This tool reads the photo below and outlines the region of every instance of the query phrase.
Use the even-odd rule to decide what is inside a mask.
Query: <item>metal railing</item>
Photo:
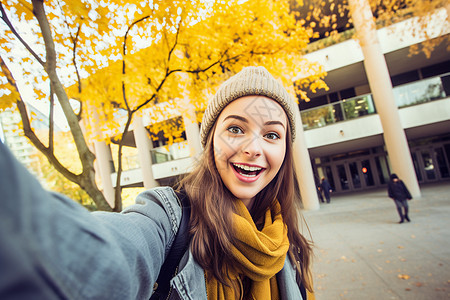
[[[360,96],[344,100],[334,103],[310,109],[301,112],[301,116],[304,130],[313,129],[346,120],[354,119],[365,115],[374,114],[375,112],[375,108],[371,94]]]
[[[317,128],[343,121],[357,118],[359,117],[376,113],[376,109],[371,94],[368,94],[347,99],[337,102],[301,111],[301,116],[304,130]],[[448,97],[450,93],[446,92],[444,87],[443,80],[449,81],[450,74],[439,76],[398,86],[393,89],[396,105],[400,108],[441,99]]]
[[[181,142],[173,144],[169,146],[164,146],[152,149],[151,152],[152,164],[156,164],[174,160],[185,158],[190,156],[190,151],[189,146],[187,140]]]

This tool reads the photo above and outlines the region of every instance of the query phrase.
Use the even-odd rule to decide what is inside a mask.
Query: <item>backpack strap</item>
[[[190,204],[184,191],[175,193],[180,201],[182,212],[179,228],[167,257],[162,266],[157,281],[156,287],[150,299],[153,300],[159,299],[169,293],[170,287],[170,281],[176,274],[179,263],[181,259],[188,247],[190,239],[189,231],[190,209]]]

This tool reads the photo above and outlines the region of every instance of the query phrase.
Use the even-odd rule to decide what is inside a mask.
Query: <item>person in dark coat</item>
[[[396,205],[398,213],[399,213],[400,219],[399,223],[403,223],[405,219],[410,223],[410,219],[408,215],[408,204],[407,200],[411,200],[412,197],[405,184],[400,180],[396,174],[391,174],[389,183],[388,184],[388,196],[393,199]]]
[[[330,194],[332,191],[331,185],[329,183],[325,177],[322,177],[321,182],[321,189],[325,198],[328,204],[329,202],[330,204]]]
[[[317,187],[317,191],[318,197],[322,204],[323,202],[324,204],[324,201],[321,190],[321,186],[320,183]]]

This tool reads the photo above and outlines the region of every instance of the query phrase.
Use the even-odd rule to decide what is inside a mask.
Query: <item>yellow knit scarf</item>
[[[282,219],[280,206],[277,200],[274,213],[267,209],[265,216],[264,228],[260,231],[256,227],[248,210],[241,200],[237,200],[236,205],[237,213],[233,214],[233,231],[237,241],[233,247],[232,252],[238,264],[229,271],[231,279],[235,281],[230,287],[222,284],[212,276],[206,276],[206,282],[208,299],[213,300],[231,300],[236,299],[236,293],[242,299],[242,280],[243,276],[248,277],[250,284],[250,299],[256,299],[260,300],[271,299],[279,299],[279,292],[275,275],[281,270],[284,264],[289,245],[287,234],[287,228]],[[234,287],[240,287],[240,291],[236,292]],[[275,217],[272,219],[272,212]]]

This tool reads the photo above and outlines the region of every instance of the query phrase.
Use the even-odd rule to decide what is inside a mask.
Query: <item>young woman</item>
[[[204,152],[196,169],[182,180],[175,191],[167,187],[151,189],[139,195],[135,204],[120,213],[88,212],[69,199],[44,191],[30,175],[12,159],[10,153],[0,144],[0,187],[3,195],[0,204],[0,298],[17,297],[40,299],[149,299],[163,262],[167,259],[179,228],[182,211],[179,198],[187,199],[190,206],[189,233],[190,245],[178,265],[176,276],[172,278],[170,291],[162,299],[306,299],[305,288],[312,292],[310,266],[311,245],[299,232],[298,206],[299,200],[295,192],[292,145],[295,135],[295,104],[281,84],[262,67],[248,67],[226,81],[208,105],[202,122],[201,135]]]

